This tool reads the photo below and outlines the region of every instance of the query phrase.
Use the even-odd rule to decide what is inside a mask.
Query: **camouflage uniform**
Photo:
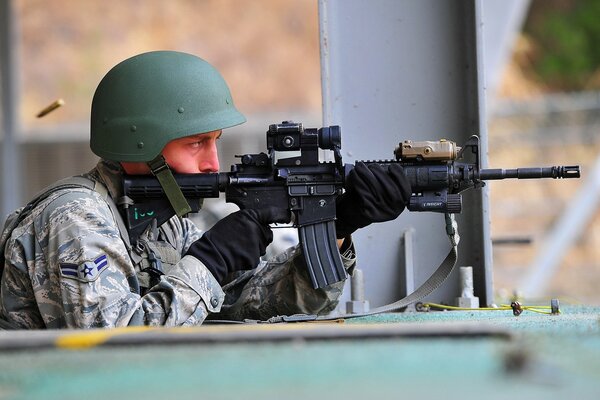
[[[261,262],[256,269],[244,272],[222,288],[203,263],[191,256],[184,256],[189,246],[203,234],[189,219],[174,217],[157,229],[148,229],[131,252],[121,235],[113,211],[99,192],[85,188],[69,188],[54,192],[30,213],[13,232],[5,248],[6,262],[1,284],[0,316],[21,328],[41,329],[111,327],[133,325],[183,326],[200,324],[208,317],[219,319],[264,319],[277,315],[301,313],[327,313],[335,308],[342,288],[342,282],[322,290],[314,290],[306,273],[303,259],[298,248],[292,248],[269,262]],[[117,163],[102,161],[86,177],[105,185],[112,199],[121,197],[120,168]],[[152,251],[160,258],[164,273],[155,284],[148,285],[149,276],[143,271],[149,264]],[[343,259],[347,270],[353,267],[354,257],[346,255]]]

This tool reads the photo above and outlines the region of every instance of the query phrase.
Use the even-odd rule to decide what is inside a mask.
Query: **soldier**
[[[122,200],[122,174],[157,174],[170,200],[182,193],[170,174],[216,172],[220,168],[215,144],[224,129],[245,122],[245,118],[235,107],[228,87],[217,70],[200,58],[180,52],[158,51],[135,56],[122,62],[109,71],[100,83],[93,98],[91,114],[91,150],[102,159],[93,170],[83,176],[84,185],[67,181],[43,196],[24,213],[15,228],[6,230],[0,302],[0,318],[16,328],[31,329],[87,328],[138,325],[184,326],[201,324],[206,318],[237,319],[264,319],[277,315],[301,313],[323,314],[335,309],[343,282],[321,289],[313,289],[298,248],[291,248],[268,262],[260,260],[272,238],[269,223],[289,221],[290,215],[286,209],[243,210],[230,214],[203,234],[188,218],[175,216],[161,226],[150,226],[135,243],[131,243],[115,204]],[[410,188],[400,166],[387,169],[358,165],[349,178],[349,188],[339,199],[336,225],[344,266],[351,273],[355,261],[351,241],[351,232],[370,223],[394,219],[402,212],[410,196]]]

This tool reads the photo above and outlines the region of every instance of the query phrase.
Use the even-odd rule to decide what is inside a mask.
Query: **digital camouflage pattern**
[[[54,192],[31,212],[13,232],[5,248],[6,259],[0,293],[0,316],[20,328],[33,329],[87,328],[138,325],[184,326],[201,324],[207,317],[214,319],[266,319],[276,315],[303,313],[326,313],[334,309],[341,293],[342,282],[320,290],[312,289],[299,249],[294,247],[270,262],[261,262],[257,269],[245,272],[222,288],[201,261],[189,256],[183,257],[190,245],[203,234],[189,219],[173,217],[154,232],[150,229],[142,238],[161,253],[163,274],[157,284],[145,291],[141,290],[148,278],[140,271],[147,264],[147,251],[139,246],[130,253],[121,235],[113,212],[101,194],[88,188],[71,188]],[[112,199],[118,199],[121,193],[120,167],[114,163],[102,161],[86,177],[105,184]],[[346,268],[351,269],[355,261],[353,257],[343,257]]]

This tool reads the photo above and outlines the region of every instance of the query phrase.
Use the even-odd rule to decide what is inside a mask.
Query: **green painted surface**
[[[0,352],[0,399],[240,399],[299,399],[320,398],[367,399],[384,398],[473,399],[600,399],[600,308],[569,308],[557,317],[524,312],[519,318],[508,312],[438,312],[376,316],[348,322],[420,324],[436,323],[451,324],[461,321],[473,321],[496,325],[518,334],[514,339],[489,338],[404,338],[369,340],[360,339],[307,342],[302,340],[277,343],[255,343],[149,346],[118,348],[99,348],[85,351],[59,350]]]
[[[348,320],[348,323],[418,323],[472,321],[476,321],[491,325],[505,328],[511,331],[530,333],[538,332],[545,334],[557,333],[568,334],[600,334],[600,307],[569,306],[561,308],[561,315],[549,315],[541,314],[530,311],[524,311],[520,316],[516,317],[509,311],[504,310],[490,311],[436,311],[413,313],[392,313]]]

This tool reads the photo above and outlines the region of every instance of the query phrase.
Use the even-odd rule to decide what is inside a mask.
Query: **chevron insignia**
[[[108,260],[106,255],[102,255],[91,261],[86,261],[81,264],[60,263],[60,269],[61,275],[66,278],[75,279],[84,282],[91,282],[96,280],[102,271],[104,271],[108,266]]]

